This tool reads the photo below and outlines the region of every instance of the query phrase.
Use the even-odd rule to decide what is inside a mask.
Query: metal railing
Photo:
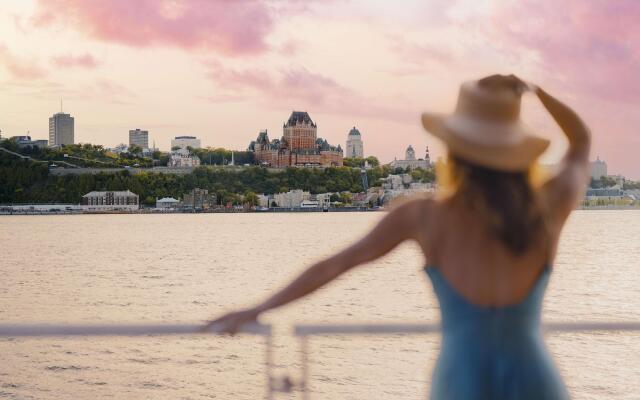
[[[295,388],[300,389],[303,399],[310,400],[310,394],[308,387],[309,377],[309,338],[316,336],[355,335],[419,335],[439,333],[441,329],[439,324],[395,324],[391,323],[369,324],[309,324],[295,325],[293,334],[300,340],[301,374],[298,382],[294,382],[288,377],[277,379],[273,373],[272,326],[256,323],[243,326],[239,333],[261,336],[266,339],[265,358],[265,376],[267,381],[265,399],[272,400],[277,392],[289,392]],[[19,324],[0,324],[0,337],[66,337],[89,336],[122,336],[129,337],[155,335],[221,334],[219,327],[213,326],[205,330],[202,325],[192,324],[127,324],[77,325]],[[584,322],[562,323],[555,322],[543,324],[543,331],[552,333],[610,331],[640,331],[640,322]]]

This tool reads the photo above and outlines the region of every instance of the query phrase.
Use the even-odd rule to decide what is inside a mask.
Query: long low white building
[[[86,194],[82,197],[82,206],[84,210],[91,211],[131,210],[135,210],[139,209],[139,196],[131,191],[128,190],[124,191],[93,191]]]

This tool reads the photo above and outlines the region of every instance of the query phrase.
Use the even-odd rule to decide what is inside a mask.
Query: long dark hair
[[[450,154],[451,172],[456,183],[457,189],[454,196],[461,199],[469,207],[485,219],[490,233],[503,242],[506,247],[514,254],[519,255],[524,253],[534,244],[546,236],[546,226],[544,214],[537,195],[530,182],[528,171],[522,172],[504,172],[479,166],[454,156]]]

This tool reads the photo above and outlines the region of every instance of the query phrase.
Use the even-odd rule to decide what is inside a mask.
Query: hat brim
[[[520,123],[505,125],[492,124],[480,121],[464,120],[455,115],[436,113],[422,113],[422,125],[427,131],[444,142],[451,153],[472,163],[485,167],[508,172],[515,172],[526,171],[544,152],[551,143],[546,139],[533,134],[527,127]]]

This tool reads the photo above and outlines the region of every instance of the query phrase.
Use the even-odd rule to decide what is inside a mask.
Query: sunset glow
[[[202,145],[244,150],[263,128],[279,138],[283,123],[293,110],[307,111],[318,125],[318,135],[344,147],[349,130],[355,125],[362,133],[366,155],[376,155],[385,163],[402,156],[410,143],[421,156],[428,145],[436,158],[443,155],[442,147],[424,133],[419,121],[420,112],[452,110],[460,82],[494,73],[513,73],[538,84],[574,107],[593,129],[593,156],[607,161],[610,173],[640,179],[640,111],[640,7],[635,0],[605,1],[402,1],[271,1],[40,0],[0,2],[0,128],[4,137],[29,133],[35,138],[48,138],[48,118],[61,108],[75,117],[75,141],[113,146],[126,141],[129,129],[144,128],[159,148],[168,150],[172,136],[195,135],[202,139]],[[543,161],[554,162],[564,148],[564,138],[534,98],[526,99],[523,118],[555,142]]]

